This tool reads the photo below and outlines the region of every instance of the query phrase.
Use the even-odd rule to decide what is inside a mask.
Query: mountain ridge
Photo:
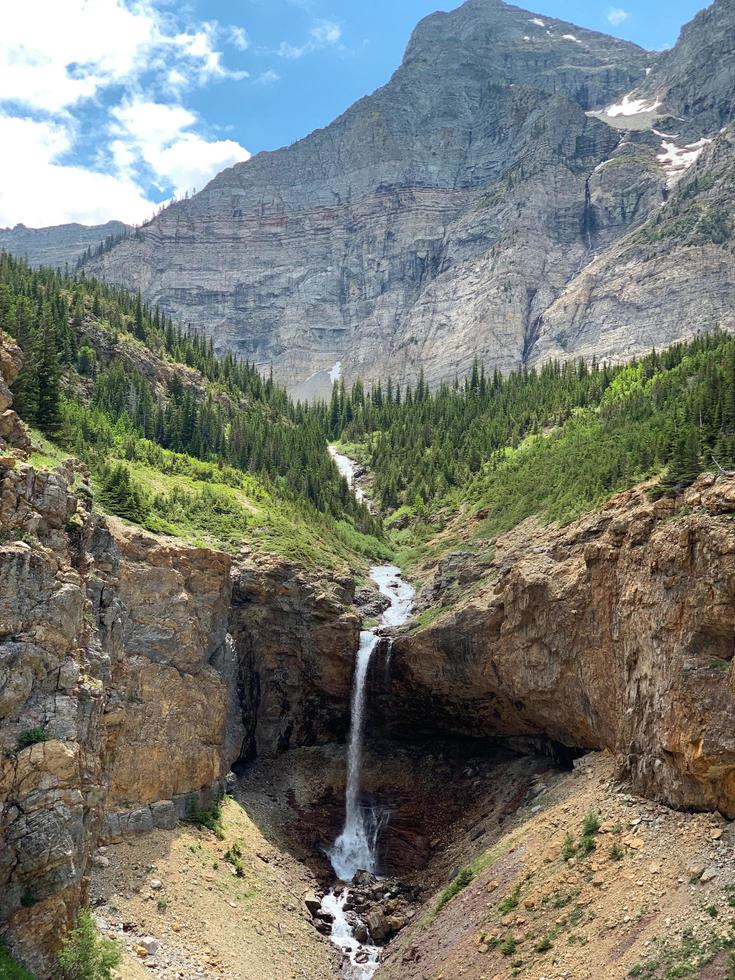
[[[585,211],[585,176],[620,143],[620,135],[584,112],[642,81],[651,56],[631,44],[541,18],[519,8],[473,1],[450,13],[425,19],[413,33],[403,63],[385,86],[358,102],[329,126],[285,149],[258,156],[221,174],[192,199],[172,205],[143,229],[142,240],[124,242],[85,265],[88,271],[142,292],[145,298],[211,335],[219,349],[231,348],[268,369],[292,387],[340,360],[346,379],[384,375],[415,376],[422,366],[432,383],[468,369],[475,354],[506,371],[519,364],[532,339],[532,325],[584,259],[588,247],[579,230]]]
[[[710,142],[729,138],[718,131],[733,116],[732,0],[718,0],[685,26],[675,49],[655,55],[635,45],[494,0],[469,0],[453,11],[432,13],[417,24],[392,79],[327,125],[289,147],[261,153],[222,172],[190,200],[173,203],[132,237],[86,260],[85,270],[136,291],[147,301],[214,338],[217,350],[233,350],[273,374],[299,396],[309,397],[310,386],[328,391],[331,377],[412,380],[422,369],[432,385],[467,372],[475,356],[500,371],[576,355],[621,359],[706,329],[727,328],[732,264],[728,241],[694,246],[671,225],[675,257],[642,255],[637,228],[675,211],[678,189],[708,169]],[[715,304],[701,304],[697,284],[703,262]],[[671,269],[678,284],[667,303],[656,285],[668,276]],[[620,282],[624,303],[606,301],[608,281]],[[692,326],[679,326],[681,309],[691,309]],[[702,69],[717,54],[715,71]],[[715,192],[699,200],[708,209]],[[635,254],[632,271],[623,261]]]

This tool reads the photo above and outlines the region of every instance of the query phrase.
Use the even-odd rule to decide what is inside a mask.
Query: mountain
[[[528,355],[535,321],[588,257],[587,180],[598,164],[611,155],[623,136],[585,112],[607,103],[643,80],[652,57],[636,46],[492,0],[470,0],[455,11],[428,16],[414,31],[402,64],[387,85],[357,103],[331,125],[286,149],[259,155],[220,174],[198,195],[169,207],[132,240],[125,241],[86,265],[89,271],[142,291],[145,298],[211,334],[219,348],[230,348],[275,369],[276,376],[293,386],[340,360],[346,377],[417,373],[422,365],[432,381],[467,369],[475,353],[506,370]],[[603,243],[615,236],[631,217],[614,204],[596,232]],[[649,180],[644,192],[654,199],[658,188]]]
[[[583,272],[572,280],[541,318],[535,356],[537,360],[580,354],[616,359],[716,328],[735,330],[735,185],[735,2],[718,0],[683,29],[677,47],[663,54],[640,86],[597,116],[611,125],[632,127],[625,135],[626,142],[601,169],[603,174],[627,159],[637,158],[639,174],[648,167],[663,166],[665,181],[662,206],[648,209],[647,219],[606,250],[600,250]]]
[[[17,256],[27,259],[30,265],[36,267],[44,265],[63,269],[67,264],[71,269],[88,248],[93,250],[107,242],[108,244],[130,232],[130,226],[118,221],[110,221],[102,225],[90,226],[73,223],[41,228],[29,228],[21,223],[12,228],[0,229],[0,250],[5,250]]]
[[[171,205],[135,235],[87,262],[87,270],[132,289],[214,338],[217,348],[236,351],[268,369],[298,393],[322,388],[328,371],[345,376],[415,378],[422,368],[431,384],[467,372],[475,355],[499,370],[582,354],[618,359],[705,329],[729,325],[735,290],[731,248],[730,134],[719,132],[733,117],[733,2],[718,0],[684,29],[676,47],[662,55],[494,0],[467,0],[460,8],[426,17],[412,33],[402,64],[386,86],[358,102],[335,122],[286,149],[259,155],[222,173],[192,199]]]

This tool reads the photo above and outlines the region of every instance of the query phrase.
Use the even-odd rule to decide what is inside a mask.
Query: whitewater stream
[[[335,874],[340,882],[349,883],[358,870],[366,871],[377,876],[377,842],[384,821],[381,813],[363,805],[360,798],[366,694],[366,681],[371,657],[378,644],[377,628],[361,631],[352,684],[350,729],[348,746],[344,828],[328,853]],[[358,941],[354,933],[356,922],[354,914],[345,909],[349,896],[349,888],[339,884],[324,897],[321,907],[334,916],[330,938],[345,956],[342,973],[345,980],[369,980],[379,965],[380,947]],[[380,592],[390,603],[381,615],[380,626],[399,627],[409,618],[413,607],[414,589],[402,579],[400,569],[392,565],[381,565],[371,568],[370,576]],[[357,465],[348,457],[339,453],[330,445],[329,451],[338,469],[359,501],[369,502],[355,480]]]
[[[356,499],[360,502],[367,502],[364,491],[356,483],[356,472],[358,468],[357,464],[350,458],[338,452],[333,445],[329,445],[328,450],[341,476],[346,480]]]
[[[348,748],[344,827],[328,854],[336,877],[343,882],[350,882],[357,871],[364,870],[377,875],[377,844],[382,822],[380,814],[361,804],[360,794],[367,674],[371,657],[378,643],[377,629],[361,631],[354,672],[351,700],[351,719]],[[354,925],[344,907],[349,895],[348,887],[337,887],[324,897],[321,907],[335,916],[330,939],[346,956],[343,976],[352,980],[369,980],[379,964],[380,947],[359,942],[354,934]],[[410,616],[414,594],[413,588],[401,578],[400,570],[394,565],[373,566],[370,574],[378,589],[391,602],[381,616],[380,626],[401,626]]]

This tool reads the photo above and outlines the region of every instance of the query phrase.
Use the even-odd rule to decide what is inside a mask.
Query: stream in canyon
[[[400,569],[393,565],[382,565],[371,568],[370,577],[389,604],[381,614],[379,627],[361,631],[352,684],[350,729],[348,745],[344,828],[327,854],[339,883],[323,899],[322,908],[333,916],[331,940],[345,954],[343,976],[352,980],[369,980],[379,965],[380,948],[365,940],[365,927],[350,908],[350,890],[344,883],[350,883],[358,870],[377,875],[377,843],[387,815],[374,807],[366,806],[360,797],[367,677],[371,657],[378,644],[380,627],[397,627],[408,621],[413,605],[414,589],[402,579]],[[368,502],[363,491],[356,483],[357,464],[330,445],[329,451],[339,471],[358,500]],[[361,925],[362,943],[355,933]]]
[[[328,450],[340,474],[346,481],[356,499],[360,502],[364,502],[369,503],[363,490],[356,482],[356,476],[359,468],[357,464],[350,458],[338,452],[333,445],[329,445]]]

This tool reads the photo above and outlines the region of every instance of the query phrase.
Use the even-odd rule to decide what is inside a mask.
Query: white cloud
[[[221,169],[250,156],[235,140],[211,140],[197,132],[204,122],[181,103],[186,90],[219,81],[248,78],[248,71],[227,67],[217,40],[228,39],[239,51],[248,48],[247,32],[239,27],[221,28],[215,21],[188,23],[174,7],[156,0],[23,0],[4,13],[0,40],[0,147],[13,149],[0,154],[0,226],[21,222],[33,226],[70,221],[96,223],[114,218],[137,223],[149,217],[156,206],[153,200],[202,186]],[[90,151],[91,125],[96,127]]]
[[[245,29],[239,26],[232,25],[227,28],[228,39],[238,50],[245,51],[251,46]]]
[[[319,21],[311,28],[307,41],[299,47],[284,41],[279,46],[278,53],[280,57],[291,60],[299,59],[305,55],[339,42],[342,36],[342,28],[338,23],[331,21]]]
[[[620,7],[610,7],[606,16],[609,23],[616,26],[622,23],[630,17],[630,13]]]
[[[178,70],[180,75],[198,83],[243,75],[226,69],[215,46],[217,30],[215,23],[205,22],[190,30],[177,30],[151,0],[23,0],[4,15],[0,43],[0,101],[17,101],[28,107],[53,113],[70,107],[112,85],[133,83],[144,73],[159,66],[163,73]]]
[[[310,36],[316,44],[324,45],[337,43],[341,38],[342,34],[342,29],[336,22],[322,21],[313,27],[310,32]]]
[[[281,76],[273,69],[268,69],[256,77],[253,81],[254,84],[261,85],[269,85],[279,81]]]
[[[155,207],[133,179],[114,174],[92,171],[86,168],[56,163],[58,156],[68,151],[73,144],[74,134],[71,129],[55,122],[44,122],[0,114],[0,145],[12,148],[12,152],[0,153],[0,227],[14,225],[20,222],[33,227],[77,221],[88,224],[102,223],[113,218],[139,222],[150,216]]]
[[[199,189],[223,168],[249,159],[250,153],[234,140],[209,141],[189,129],[198,121],[196,115],[182,106],[152,102],[137,98],[115,108],[112,112],[113,120],[111,150],[117,171],[122,175],[134,174],[142,163],[151,172],[153,181],[161,189],[171,188],[175,195],[179,196],[195,188]]]

